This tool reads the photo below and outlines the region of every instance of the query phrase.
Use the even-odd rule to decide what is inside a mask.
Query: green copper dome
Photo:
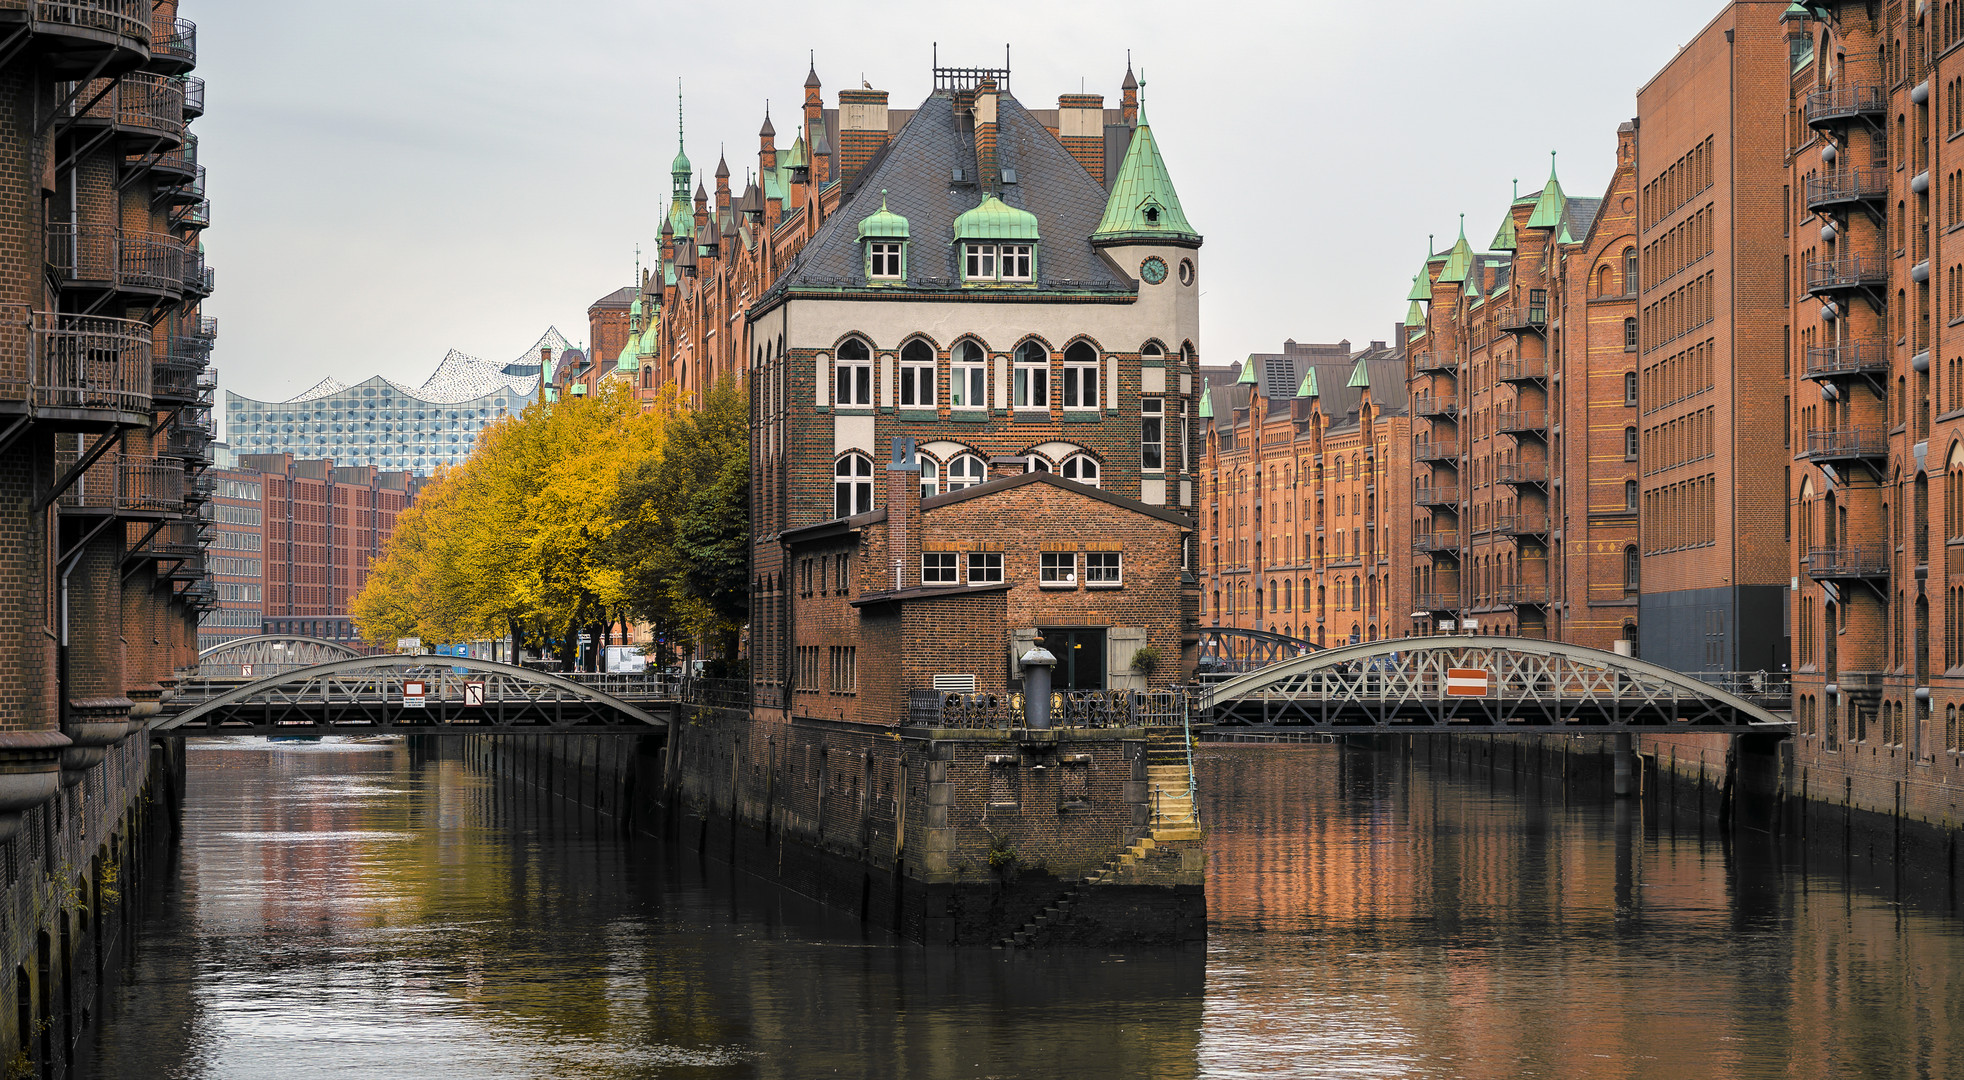
[[[993,239],[1034,241],[1039,239],[1037,218],[1030,212],[1009,206],[991,193],[978,206],[959,215],[954,222],[955,239]]]
[[[879,209],[862,220],[858,227],[858,238],[863,241],[869,238],[904,239],[909,238],[909,223],[906,218],[890,211],[886,205],[886,190],[881,190],[882,201]]]

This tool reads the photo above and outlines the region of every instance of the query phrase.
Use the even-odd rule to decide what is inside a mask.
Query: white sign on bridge
[[[1483,669],[1449,668],[1446,673],[1445,692],[1447,696],[1486,697],[1489,692],[1489,673]]]
[[[403,693],[402,708],[410,708],[421,709],[426,707],[426,683],[422,681],[411,680],[403,682]]]
[[[464,697],[463,702],[465,706],[474,707],[484,706],[485,684],[481,681],[469,681],[464,684]]]

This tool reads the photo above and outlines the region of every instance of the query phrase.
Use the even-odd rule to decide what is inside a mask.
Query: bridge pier
[[[1613,760],[1613,794],[1621,799],[1637,795],[1637,765],[1633,735],[1626,731],[1616,733],[1613,738],[1612,756]]]

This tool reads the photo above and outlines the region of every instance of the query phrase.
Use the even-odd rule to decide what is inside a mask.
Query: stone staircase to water
[[[1029,922],[993,947],[1000,949],[1026,947],[1037,943],[1052,928],[1068,921],[1087,889],[1116,882],[1132,867],[1145,860],[1158,845],[1175,841],[1197,841],[1203,837],[1194,803],[1190,758],[1184,729],[1154,729],[1148,733],[1146,765],[1152,814],[1147,829],[1097,871],[1072,885]]]

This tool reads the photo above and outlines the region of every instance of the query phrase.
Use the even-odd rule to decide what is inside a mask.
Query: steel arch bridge
[[[1197,673],[1204,677],[1255,671],[1310,653],[1322,651],[1323,647],[1309,641],[1270,632],[1232,627],[1210,626],[1201,629]]]
[[[1514,637],[1442,636],[1382,640],[1320,651],[1208,686],[1204,700],[1210,721],[1217,724],[1280,726],[1358,733],[1677,732],[1788,734],[1793,730],[1791,718],[1688,675],[1629,657],[1564,643]]]
[[[336,660],[360,657],[361,653],[345,645],[320,639],[290,635],[261,635],[237,639],[217,645],[200,653],[197,665],[198,677],[242,679],[260,678]]]
[[[674,701],[671,685],[651,677],[634,688],[616,678],[601,688],[547,672],[471,658],[400,655],[375,655],[338,659],[241,683],[238,679],[187,679],[165,703],[150,730],[166,736],[418,734],[427,735],[514,734],[619,734],[667,730],[666,707]]]

